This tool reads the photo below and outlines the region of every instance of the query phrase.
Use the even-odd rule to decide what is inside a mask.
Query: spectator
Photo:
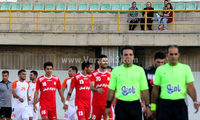
[[[164,5],[163,9],[164,11],[167,6],[167,4],[170,2],[168,0],[164,0]]]
[[[10,107],[12,107],[11,103],[12,95],[12,83],[8,80],[9,76],[9,72],[7,71],[3,71],[2,74],[2,79],[3,79],[0,83],[0,120],[7,120],[5,119],[10,120],[11,118],[12,108]]]
[[[150,31],[151,29],[152,31],[152,25],[150,24],[153,22],[151,18],[149,18],[147,19],[147,23],[151,23],[148,25],[147,26]],[[143,9],[146,10],[154,10],[151,6],[151,2],[147,2],[147,7]],[[154,13],[153,11],[147,11],[147,17],[153,17]],[[144,23],[142,24],[141,25],[141,30],[145,30],[144,29],[145,18],[142,18],[141,21],[141,23]],[[145,17],[145,12],[142,12],[142,16]]]
[[[161,23],[157,25],[157,30],[163,30],[161,29],[165,30],[169,30],[168,29],[167,23],[171,23],[172,22],[173,12],[171,11],[164,11],[162,17],[163,17],[165,18],[161,18],[160,19],[161,15],[157,14],[157,17],[160,17],[158,19],[158,23]],[[167,3],[167,5],[165,9],[166,10],[172,10],[173,8],[171,4],[172,3]],[[164,24],[164,28],[163,29],[163,25],[160,24],[163,23]]]
[[[134,24],[130,24],[129,26],[129,30],[134,30],[136,26],[136,23],[138,23],[138,18],[128,18],[127,22],[131,23],[135,23]],[[138,16],[138,12],[132,11],[128,13],[128,17],[137,17]],[[129,10],[138,10],[138,8],[136,6],[136,2],[132,2],[132,7],[129,8]]]

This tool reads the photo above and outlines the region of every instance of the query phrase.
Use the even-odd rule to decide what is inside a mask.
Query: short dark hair
[[[108,69],[111,69],[112,72],[113,68],[111,66],[107,66]]]
[[[165,59],[166,57],[166,55],[162,52],[157,52],[154,56],[154,60],[159,59]]]
[[[49,61],[47,62],[44,63],[44,68],[45,70],[47,66],[52,66],[53,69],[53,63]]]
[[[26,70],[22,69],[18,71],[18,75],[19,75],[23,72],[26,72]]]
[[[102,59],[103,58],[107,58],[107,56],[102,54],[103,55],[98,56],[98,60]]]
[[[133,1],[132,4],[132,5],[137,2]]]
[[[83,71],[85,68],[86,66],[87,68],[91,65],[93,64],[88,61],[84,61],[81,65]]]
[[[37,77],[38,76],[38,72],[34,70],[30,71],[30,73],[32,73]]]
[[[77,74],[78,70],[76,66],[71,66],[68,68],[72,68],[71,69],[76,71]]]
[[[9,71],[5,70],[1,72],[3,73],[1,74],[3,74],[7,73],[9,76]]]
[[[124,46],[121,50],[120,52],[122,56],[124,50],[125,50],[129,49],[133,51],[134,54],[134,47],[128,46]]]
[[[179,52],[179,46],[177,45],[168,45],[167,49],[167,53],[169,53],[169,49],[173,47],[178,49]]]

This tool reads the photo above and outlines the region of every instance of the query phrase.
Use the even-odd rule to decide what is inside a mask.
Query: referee
[[[188,112],[187,107],[184,100],[186,97],[187,92],[192,99],[194,104],[194,108],[196,109],[196,112],[198,112],[199,107],[198,105],[196,91],[193,84],[194,80],[193,75],[189,66],[185,64],[183,64],[179,62],[178,61],[180,55],[178,46],[174,45],[170,45],[167,50],[168,63],[157,68],[155,76],[154,85],[152,95],[152,101],[151,108],[153,115],[154,119],[155,117],[156,116],[158,120],[188,120]],[[155,114],[156,108],[156,101],[158,97],[159,87],[160,85],[161,87],[161,91],[160,98],[158,106],[158,115]]]
[[[113,70],[111,74],[111,79],[109,85],[109,89],[107,97],[106,114],[109,115],[110,111],[111,101],[113,101],[114,94],[116,90],[116,92],[115,96],[118,100],[117,99],[116,109],[115,107],[116,120],[142,120],[142,111],[140,101],[141,95],[142,97],[143,102],[144,101],[147,108],[145,112],[147,117],[151,116],[151,112],[149,108],[149,95],[148,86],[144,70],[142,67],[133,64],[134,54],[134,49],[131,47],[127,46],[121,49],[121,55],[123,62],[123,64]]]

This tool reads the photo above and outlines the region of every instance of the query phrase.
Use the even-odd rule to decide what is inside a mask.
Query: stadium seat
[[[55,5],[53,4],[47,3],[45,7],[45,10],[55,10]]]
[[[174,10],[175,8],[175,3],[171,3],[171,4],[173,8]]]
[[[131,5],[130,3],[123,3],[122,6],[122,10],[130,10],[128,9],[132,6]]]
[[[112,10],[121,10],[121,4],[119,3],[114,3],[116,4],[112,4]]]
[[[56,10],[66,10],[66,4],[64,3],[61,3],[57,4]]]
[[[94,3],[90,5],[90,10],[100,10],[100,7],[98,3]]]
[[[86,3],[80,3],[79,6],[79,10],[89,10],[88,4]]]
[[[102,4],[101,10],[111,10],[111,8],[110,4]]]
[[[198,7],[197,9],[200,10],[200,4],[199,2]]]
[[[1,6],[1,10],[10,10],[10,3],[2,3]]]
[[[186,3],[186,10],[196,10],[196,3]]]
[[[32,10],[32,3],[24,3],[23,6],[22,10]]]
[[[162,3],[155,3],[154,6],[154,10],[163,10],[164,4]]]
[[[132,6],[131,5],[130,3],[123,3],[122,6],[122,10],[130,10],[128,9]],[[126,12],[121,12],[124,13],[128,13]]]
[[[42,3],[35,3],[34,8],[34,10],[44,10],[44,4]]]
[[[77,4],[75,3],[69,3],[68,6],[68,10],[77,10]]]
[[[175,10],[185,10],[185,3],[176,3],[176,7]]]
[[[11,9],[14,10],[21,10],[21,4],[19,3],[15,3],[13,4]]]
[[[137,6],[138,10],[142,10],[142,4],[140,3],[136,3],[136,8]]]

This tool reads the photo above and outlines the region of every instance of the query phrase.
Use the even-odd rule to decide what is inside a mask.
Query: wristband
[[[156,111],[156,104],[152,103],[151,106],[151,111]]]
[[[65,101],[65,105],[68,105],[69,101]]]
[[[193,102],[194,104],[198,104],[198,102],[196,101]]]
[[[111,103],[111,101],[107,101],[106,108],[110,108],[111,106],[112,101]]]

